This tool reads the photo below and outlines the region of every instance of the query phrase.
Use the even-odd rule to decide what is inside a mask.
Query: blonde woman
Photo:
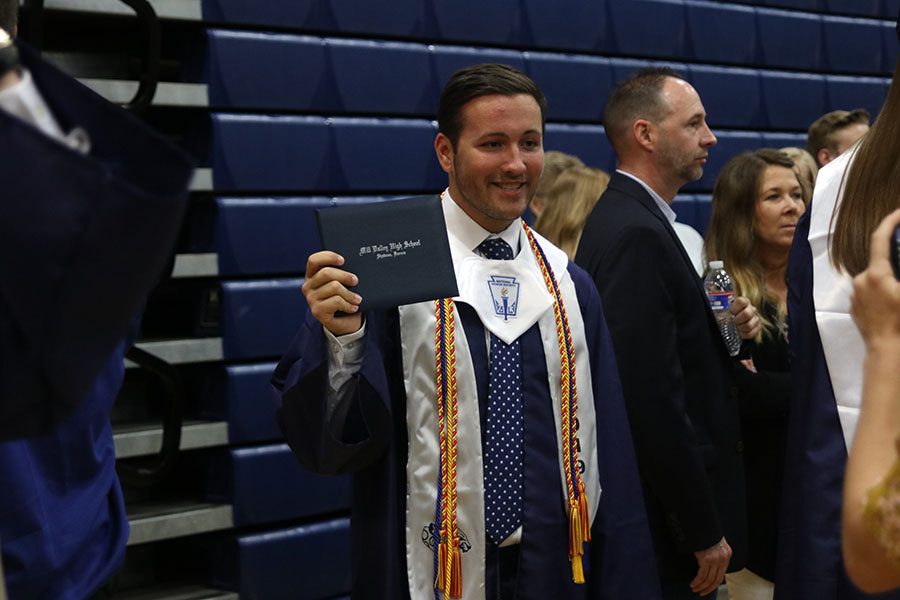
[[[529,205],[529,209],[535,219],[539,218],[543,212],[555,198],[551,193],[559,176],[567,169],[578,166],[584,166],[582,161],[576,156],[558,151],[549,151],[545,153],[544,166],[536,192]]]
[[[736,294],[747,297],[753,305],[759,307],[763,330],[749,345],[749,354],[736,367],[747,497],[748,541],[747,565],[744,570],[728,574],[726,578],[730,600],[769,600],[773,599],[777,546],[777,524],[781,498],[788,415],[791,397],[791,382],[786,325],[787,288],[785,279],[788,257],[797,223],[806,210],[806,197],[791,159],[785,153],[772,149],[763,149],[734,156],[721,170],[714,187],[711,219],[704,250],[710,260],[723,260],[735,284]]]
[[[608,174],[599,169],[585,166],[575,166],[562,171],[547,193],[544,210],[535,223],[535,230],[566,252],[570,259],[574,258],[584,225],[587,218],[600,196],[606,188],[610,178]]]
[[[801,182],[808,187],[807,192],[810,196],[814,188],[819,169],[813,157],[806,150],[796,147],[786,147],[779,149],[789,156],[794,162],[796,171],[800,177]]]

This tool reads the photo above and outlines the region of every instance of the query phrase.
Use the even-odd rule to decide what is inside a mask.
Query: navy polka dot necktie
[[[522,502],[524,482],[523,471],[523,445],[522,374],[519,339],[508,345],[492,334],[490,338],[490,361],[487,424],[485,438],[485,459],[484,463],[486,531],[492,541],[499,545],[522,524]],[[478,249],[486,258],[496,260],[511,260],[514,254],[508,243],[498,237],[484,240]]]

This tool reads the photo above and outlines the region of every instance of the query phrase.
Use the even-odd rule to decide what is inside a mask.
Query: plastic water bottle
[[[709,261],[709,269],[704,280],[704,286],[710,306],[715,317],[730,355],[735,356],[740,352],[741,340],[736,327],[733,316],[729,310],[735,296],[733,283],[725,269],[722,261]]]

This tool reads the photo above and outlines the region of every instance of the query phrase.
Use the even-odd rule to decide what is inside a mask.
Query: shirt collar
[[[670,224],[674,223],[676,219],[676,214],[669,204],[657,193],[643,181],[636,176],[617,168],[616,172],[630,178],[640,184],[648,193],[658,206]]]
[[[521,246],[520,241],[520,235],[523,229],[518,218],[501,232],[495,234],[486,230],[469,217],[450,196],[448,188],[442,195],[443,200],[442,204],[446,226],[451,233],[470,250],[475,251],[484,240],[493,237],[500,237],[509,244],[513,251],[514,256],[518,254]]]

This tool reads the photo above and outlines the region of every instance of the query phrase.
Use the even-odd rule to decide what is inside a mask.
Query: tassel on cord
[[[577,584],[583,584],[585,581],[582,562],[583,548],[583,527],[581,521],[580,510],[577,501],[573,500],[570,504],[570,509],[569,516],[570,520],[569,535],[569,556],[572,568],[572,572],[573,582]]]
[[[434,588],[446,594],[445,595],[449,593],[449,583],[448,578],[449,574],[446,568],[447,546],[446,542],[441,541],[438,546],[438,566]]]
[[[569,525],[569,557],[583,554],[583,539],[579,512],[576,501],[573,500],[570,504]]]
[[[438,548],[438,570],[434,588],[443,593],[445,598],[461,598],[462,592],[461,557],[458,538],[454,538],[452,542],[440,542]]]
[[[461,557],[458,538],[454,538],[450,549],[451,555],[451,568],[449,586],[449,597],[457,599],[462,597]]]
[[[579,481],[579,498],[578,500],[582,531],[583,532],[582,539],[585,542],[591,542],[591,532],[589,511],[585,485],[583,481]]]
[[[571,562],[572,566],[573,578],[573,582],[577,584],[585,584],[585,579],[583,571],[582,559],[582,555],[577,555],[572,557]]]

